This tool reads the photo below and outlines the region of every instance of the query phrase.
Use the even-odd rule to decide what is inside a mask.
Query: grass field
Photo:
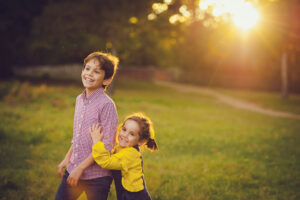
[[[182,93],[147,82],[121,81],[116,84],[115,93],[112,97],[117,105],[120,121],[128,114],[141,110],[153,120],[160,151],[153,153],[144,151],[144,167],[147,186],[153,200],[198,200],[226,199],[230,200],[239,199],[251,200],[300,199],[300,149],[299,145],[300,133],[300,121],[296,120],[271,117],[230,107],[209,96]],[[0,190],[0,199],[6,200],[31,199],[35,200],[53,199],[60,180],[56,173],[56,167],[63,157],[70,146],[72,135],[72,128],[75,98],[82,90],[81,86],[32,84],[27,82],[11,81],[0,83]],[[260,101],[265,101],[274,108],[285,109],[272,95],[260,93]],[[285,102],[289,111],[299,109],[300,97]],[[240,94],[235,90],[233,96],[245,96],[256,99],[256,93]],[[109,199],[114,200],[115,196],[112,189]],[[80,199],[85,199],[84,194]]]
[[[280,93],[278,92],[272,92],[252,91],[234,90],[215,88],[215,90],[223,94],[243,100],[249,102],[254,103],[265,108],[278,110],[279,111],[290,112],[296,114],[300,114],[300,95],[292,94],[288,94],[288,99],[284,99],[282,98]]]

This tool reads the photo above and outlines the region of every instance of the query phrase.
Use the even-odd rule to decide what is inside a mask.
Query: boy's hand
[[[101,125],[95,124],[89,129],[93,142],[93,144],[95,144],[102,140],[103,139],[104,135],[101,129],[103,127],[99,126]]]
[[[58,166],[58,173],[61,178],[63,177],[63,170],[67,167],[68,163],[68,162],[65,158]]]
[[[78,167],[74,169],[70,174],[67,179],[67,183],[71,186],[73,187],[77,186],[79,179],[81,176],[83,172],[83,171],[84,170],[79,167]]]

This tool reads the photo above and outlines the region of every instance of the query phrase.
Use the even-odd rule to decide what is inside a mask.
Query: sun
[[[256,8],[249,2],[245,2],[245,0],[201,0],[199,4],[199,8],[204,11],[211,12],[211,13],[214,17],[219,18],[223,16],[231,16],[231,18],[234,24],[238,27],[244,30],[248,30],[256,25],[259,19],[259,14]]]
[[[232,18],[235,25],[240,28],[244,30],[247,30],[255,26],[257,23],[259,19],[259,14],[257,10],[249,3],[246,3],[237,10],[235,10],[232,14]]]

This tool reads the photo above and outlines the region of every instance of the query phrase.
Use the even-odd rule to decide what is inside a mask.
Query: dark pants
[[[112,171],[112,175],[114,179],[116,192],[117,196],[117,200],[151,200],[151,198],[146,188],[145,181],[144,182],[144,189],[140,191],[136,192],[130,192],[128,191],[123,187],[121,182],[122,178],[121,171],[119,170],[110,170]]]
[[[94,179],[86,180],[80,180],[78,181],[78,185],[76,187],[72,187],[67,183],[67,179],[69,175],[70,174],[66,171],[63,177],[56,194],[55,200],[76,200],[84,190],[86,194],[88,199],[89,200],[107,200],[108,195],[112,181],[112,177],[108,176]]]

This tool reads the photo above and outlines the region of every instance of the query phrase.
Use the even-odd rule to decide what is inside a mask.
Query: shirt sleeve
[[[102,167],[102,168],[114,170],[121,170],[122,168],[122,160],[123,154],[122,152],[114,154],[111,155],[110,152],[107,151],[104,146],[104,143],[100,141],[97,144],[93,145],[92,152],[93,157],[96,163]],[[126,168],[125,171],[127,171]]]
[[[75,102],[74,110],[73,125],[73,134],[71,142],[72,145],[74,142],[74,133],[76,125],[76,112],[77,108],[75,107],[78,105],[77,101],[78,103],[79,96],[77,96]]]
[[[100,114],[100,125],[102,126],[104,135],[103,142],[105,145],[106,150],[111,151],[114,145],[118,122],[118,118],[116,108],[113,102],[109,102],[105,104]]]

